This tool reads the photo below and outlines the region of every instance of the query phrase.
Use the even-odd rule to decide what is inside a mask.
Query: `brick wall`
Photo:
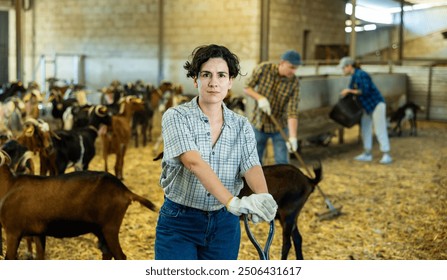
[[[12,4],[10,0],[0,0],[0,9],[5,9],[13,6],[12,5]]]
[[[158,79],[167,79],[184,84],[187,91],[194,91],[191,81],[187,80],[182,66],[195,47],[202,44],[216,43],[225,45],[238,55],[241,61],[242,71],[248,75],[236,80],[234,85],[235,91],[240,92],[245,79],[250,75],[253,68],[259,61],[260,52],[261,0],[229,0],[225,1],[171,0],[38,0],[33,10],[24,13],[25,39],[24,48],[26,69],[25,77],[29,80],[34,76],[40,80],[39,56],[44,55],[48,58],[46,73],[48,77],[54,75],[54,65],[51,61],[57,56],[57,75],[61,78],[71,79],[77,55],[83,55],[85,83],[91,88],[99,88],[116,79],[126,82],[141,79],[147,82],[158,83]],[[280,54],[287,49],[293,48],[301,52],[303,31],[310,30],[308,47],[309,57],[313,57],[315,44],[339,44],[344,42],[344,0],[316,0],[312,1],[298,0],[270,0],[269,60],[278,61]],[[159,50],[159,2],[163,2],[163,49]],[[163,52],[163,60],[161,66],[158,61],[159,51]],[[163,70],[160,76],[159,69]]]
[[[309,36],[307,46],[307,54],[306,59],[315,59],[315,47],[319,44],[343,44],[345,39],[344,28],[345,15],[344,12],[345,1],[317,0],[311,1],[299,0],[301,1],[286,0],[272,0],[270,15],[271,15],[270,48],[270,55],[271,59],[278,59],[285,49],[295,49],[301,53],[303,50],[303,35],[305,30],[309,30]]]

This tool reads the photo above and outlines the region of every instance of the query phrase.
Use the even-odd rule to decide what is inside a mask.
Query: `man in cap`
[[[289,158],[288,153],[297,151],[298,147],[297,135],[298,123],[299,83],[298,77],[295,74],[298,67],[301,63],[301,58],[299,53],[294,50],[289,50],[282,54],[280,63],[265,62],[261,63],[254,69],[251,77],[247,80],[244,92],[256,101],[255,110],[251,119],[257,142],[257,149],[260,161],[262,161],[266,145],[269,138],[271,138],[273,144],[275,164],[289,163]],[[288,141],[284,140],[280,132],[281,128],[288,136]],[[275,118],[281,126],[279,129],[272,120],[271,116]]]

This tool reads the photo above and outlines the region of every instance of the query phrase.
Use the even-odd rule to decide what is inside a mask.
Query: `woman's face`
[[[228,65],[224,59],[220,58],[211,58],[203,64],[202,64],[200,72],[198,76],[194,81],[194,85],[198,90],[201,102],[210,103],[220,103],[226,96],[229,90],[232,86],[233,79],[230,78]]]

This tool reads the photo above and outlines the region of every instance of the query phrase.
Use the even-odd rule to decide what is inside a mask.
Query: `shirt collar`
[[[223,126],[227,126],[231,127],[235,120],[234,116],[234,112],[227,108],[227,106],[222,102],[223,111],[223,115],[224,121]],[[192,107],[190,108],[195,110],[199,114],[199,118],[200,118],[202,122],[208,122],[208,117],[203,113],[198,104],[198,96],[197,96],[192,99],[190,103]]]

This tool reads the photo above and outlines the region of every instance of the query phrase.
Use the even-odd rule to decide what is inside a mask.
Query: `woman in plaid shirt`
[[[189,102],[167,110],[162,116],[162,132],[164,143],[164,150],[160,183],[164,190],[165,200],[160,212],[156,228],[155,259],[237,259],[240,241],[240,228],[239,215],[250,214],[253,222],[270,221],[276,216],[277,204],[268,191],[263,171],[258,158],[253,130],[246,118],[231,111],[224,105],[223,100],[232,86],[233,80],[241,73],[238,58],[225,47],[216,45],[199,46],[192,52],[192,62],[187,61],[184,66],[187,71],[187,77],[191,77],[200,95]],[[255,194],[239,199],[237,196],[243,186],[243,176]]]
[[[390,150],[390,145],[388,135],[386,119],[386,105],[383,97],[369,75],[359,67],[351,57],[345,57],[340,60],[338,67],[342,68],[344,75],[352,75],[349,87],[341,92],[342,97],[348,94],[356,94],[364,110],[361,120],[361,130],[364,152],[355,158],[355,160],[368,162],[372,160],[372,154],[371,153],[372,147],[373,127],[383,155],[379,163],[385,164],[389,164],[393,161],[389,154]]]

